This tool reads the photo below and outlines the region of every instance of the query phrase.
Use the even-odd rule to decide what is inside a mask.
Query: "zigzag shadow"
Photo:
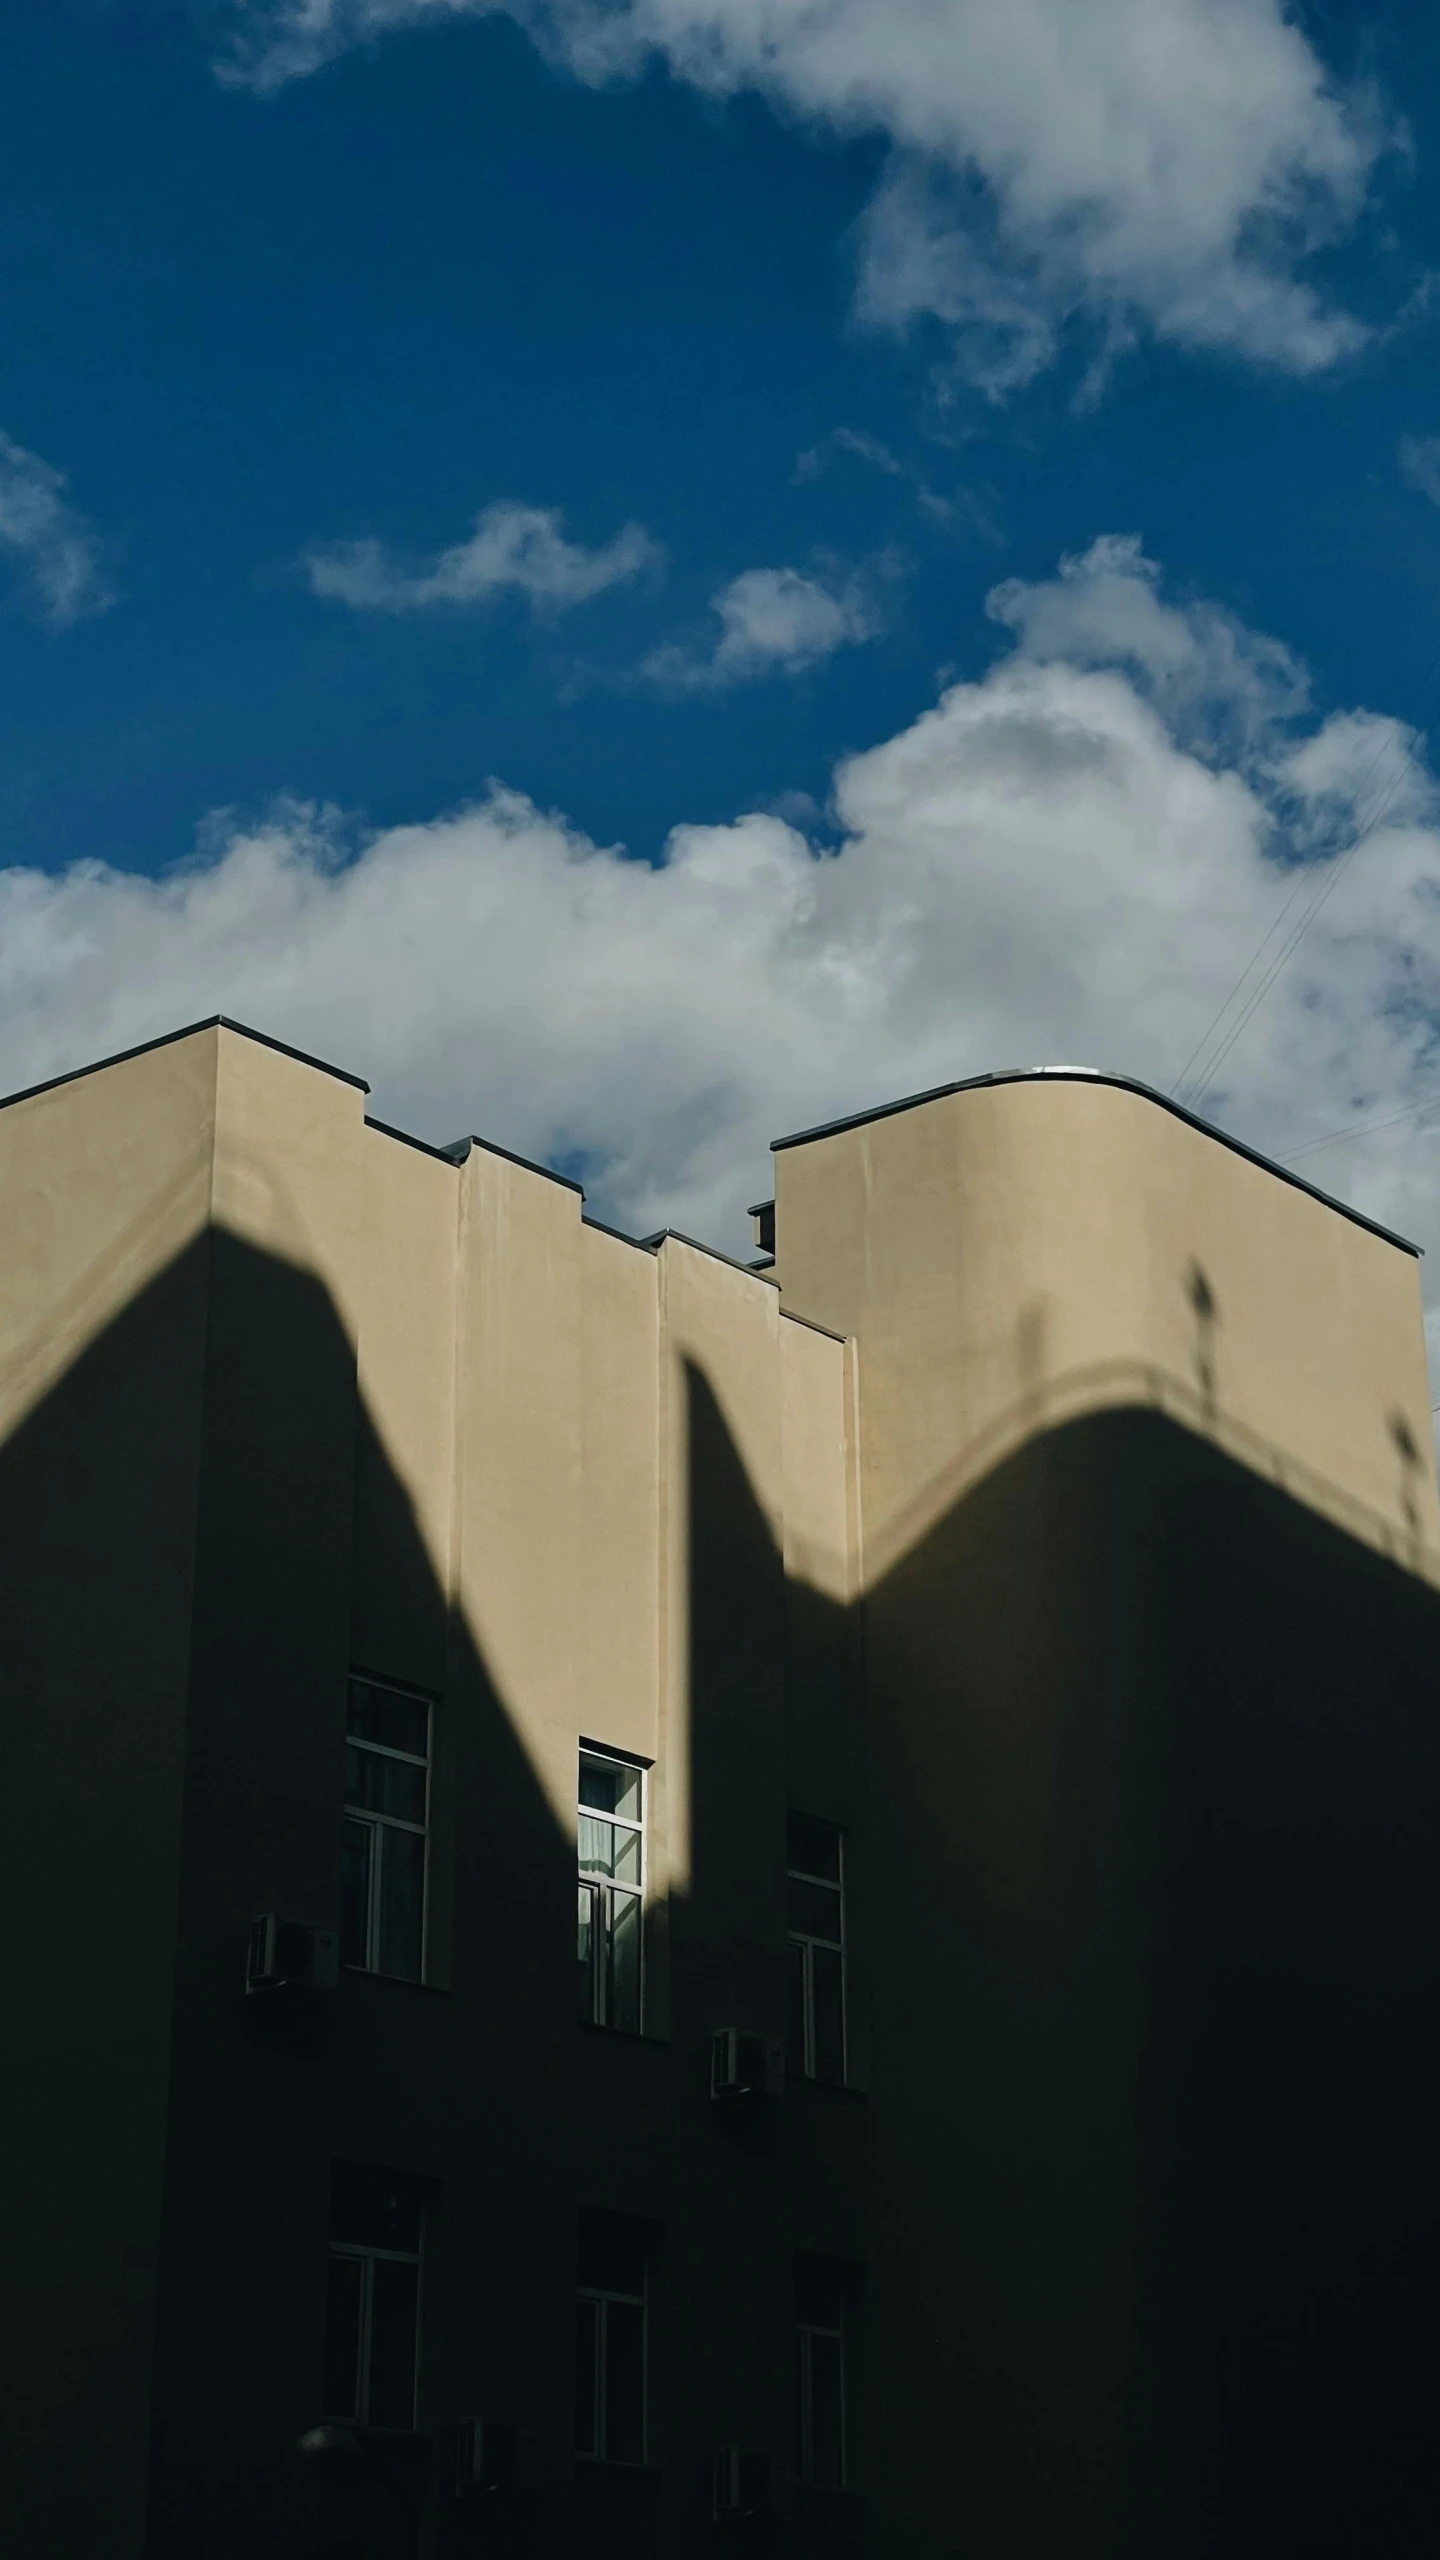
[[[741,2433],[770,2442],[788,2426],[790,2250],[820,2245],[868,2264],[855,2429],[865,2500],[802,2500],[777,2549],[897,2560],[1167,2560],[1427,2549],[1433,2501],[1437,1926],[1430,1871],[1440,1800],[1434,1593],[1162,1414],[1123,1410],[1060,1423],[995,1465],[851,1611],[787,1575],[739,1450],[705,1376],[687,1371],[691,1889],[654,1922],[666,2041],[589,2036],[573,2025],[573,1844],[356,1389],[353,1345],[315,1280],[214,1230],[113,1319],[0,1450],[0,1640],[24,1813],[9,1856],[16,2087],[6,2546],[60,2560],[222,2560],[397,2551],[395,2518],[358,2488],[316,2503],[288,2450],[317,2415],[329,2163],[338,2150],[433,2181],[422,2398],[442,2441],[395,2451],[433,2553],[708,2550],[708,2449]],[[254,1910],[335,1911],[344,1676],[354,1658],[438,1691],[432,1989],[346,1977],[328,2036],[310,2049],[250,2032],[237,1991],[245,1925]],[[721,2018],[781,2024],[786,1774],[851,1828],[861,2101],[796,2091],[772,2141],[724,2138],[705,2098],[706,2039]],[[575,2212],[582,2203],[648,2215],[666,2234],[655,2344],[656,2475],[576,2477],[567,2441]],[[473,2406],[525,2427],[529,2486],[476,2522],[445,2497],[443,2426]],[[847,1696],[847,1766],[825,1761],[835,1691]]]

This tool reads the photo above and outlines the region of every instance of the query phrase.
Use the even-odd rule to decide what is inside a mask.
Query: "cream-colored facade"
[[[1323,2090],[1398,2039],[1396,2000],[1438,1960],[1425,1902],[1437,1804],[1434,1592],[1440,1537],[1414,1252],[1127,1082],[1069,1070],[971,1083],[777,1146],[774,1267],[747,1269],[674,1234],[638,1244],[588,1219],[577,1187],[478,1139],[439,1152],[367,1119],[361,1083],[226,1023],[209,1023],[0,1108],[0,1495],[7,1699],[22,1777],[9,1944],[44,1936],[20,1993],[14,2377],[7,2547],[48,2556],[302,2553],[328,2530],[380,2555],[406,2501],[426,2548],[686,2553],[713,2543],[715,2454],[745,2451],[758,2546],[904,2560],[1240,2550],[1256,2513],[1289,2551],[1252,2412],[1286,2449],[1358,2361],[1299,2349],[1340,2281],[1373,2289],[1431,2245],[1413,2104],[1384,2209],[1353,2205],[1383,2146],[1334,2127]],[[351,1971],[283,2036],[243,1996],[246,1932],[257,1912],[337,1923],[346,1678],[355,1667],[434,1700],[424,1981]],[[400,2494],[307,2476],[291,2448],[322,2411],[328,2182],[335,2159],[383,2165],[427,2193],[416,2431],[379,2447]],[[717,2105],[708,2080],[715,2030],[786,2031],[786,1807],[840,1830],[846,1854],[847,2084]],[[640,2034],[575,2023],[576,1756],[587,1743],[645,1767],[645,1990]],[[576,2224],[607,2213],[651,2234],[646,2463],[576,2463],[573,2406]],[[795,2479],[795,2258],[846,2271],[846,2484]],[[453,2498],[455,2424],[468,2412],[519,2431],[519,2482],[482,2506]],[[1342,2186],[1334,2250],[1297,2231],[1273,2266],[1274,2143],[1300,2148],[1299,2187]],[[1311,2505],[1354,2512],[1395,2464],[1371,2357],[1370,2455],[1325,2456]]]

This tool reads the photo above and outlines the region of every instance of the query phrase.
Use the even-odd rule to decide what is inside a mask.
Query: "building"
[[[437,1151],[367,1118],[360,1081],[217,1020],[16,1098],[0,1110],[0,1662],[8,1741],[7,2366],[0,2548],[40,2560],[220,2560],[586,2551],[678,2560],[730,2530],[797,2560],[1093,2560],[1428,2551],[1435,2475],[1440,1537],[1414,1252],[1127,1079],[1068,1069],[980,1079],[780,1143],[752,1268],[672,1234],[637,1244],[587,1218],[576,1186],[478,1139]]]

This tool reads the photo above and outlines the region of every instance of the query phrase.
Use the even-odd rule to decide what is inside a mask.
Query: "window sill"
[[[450,1985],[408,1977],[394,1976],[361,1966],[342,1964],[340,1971],[342,1978],[384,1985],[389,1988],[448,1998],[452,1995]]]
[[[664,2050],[669,2044],[669,2037],[647,2029],[634,2030],[585,2019],[577,2019],[576,2024],[581,2034],[615,2044]]]

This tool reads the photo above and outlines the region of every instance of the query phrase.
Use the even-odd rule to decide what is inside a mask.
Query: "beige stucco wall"
[[[158,2213],[211,2178],[214,2091],[184,2054],[218,2052],[253,1910],[333,1916],[345,1665],[355,1659],[440,1698],[430,1986],[352,1984],[350,2078],[286,2094],[308,2145],[302,2176],[270,2154],[264,2076],[235,2065],[229,2241],[319,2274],[331,2153],[452,2174],[445,2143],[509,2140],[537,2190],[671,2219],[676,2298],[721,2305],[714,2345],[693,2342],[694,2442],[784,2440],[792,2247],[869,2257],[893,2414],[913,2400],[916,2272],[915,2234],[954,2231],[957,2161],[991,2150],[999,2198],[1029,2124],[1048,2127],[1056,2248],[1027,2205],[1037,2269],[1076,2238],[1076,2300],[1124,2255],[1133,2056],[1143,2029],[1144,1893],[1095,1858],[1077,1736],[1122,1727],[1112,1758],[1147,1775],[1168,1673],[1146,1517],[1149,1408],[1393,1555],[1433,1576],[1440,1542],[1414,1259],[1131,1091],[1059,1079],[955,1094],[779,1154],[777,1286],[677,1237],[642,1250],[586,1222],[575,1190],[478,1143],[458,1166],[367,1123],[358,1086],[230,1029],[207,1029],[0,1111],[0,1487],[43,1811],[8,1882],[84,1999],[62,2015],[44,1987],[31,2030],[36,2174],[73,2144],[67,2229],[37,2230],[28,2277],[39,2317],[103,2273],[110,2301],[72,2405],[110,2418],[52,2444],[57,2392],[11,2399],[41,2471],[78,2461],[77,2493],[138,2552]],[[714,2170],[702,2065],[716,2023],[783,2024],[785,1803],[848,1826],[852,2076],[873,2103],[797,2087],[787,2104],[794,2192],[728,2183],[700,2228],[683,2178]],[[624,2055],[568,2031],[575,1750],[582,1735],[650,1760],[650,2030],[671,2029],[671,2057]],[[1035,2037],[1014,2115],[977,2128],[977,2094],[1004,2088],[1042,1976],[1086,1984],[1090,1947],[1103,1993],[1081,2068]],[[517,2216],[513,2238],[564,2468],[564,2338],[540,2313],[569,2283],[559,2219]],[[319,2292],[275,2353],[275,2407],[310,2408]],[[1107,2363],[1079,2321],[1098,2403],[1123,2407],[1128,2296],[1117,2286]],[[916,2439],[902,2494],[944,2535],[951,2510],[927,2473],[950,2411]],[[1081,2100],[1100,2129],[1083,2213],[1068,2183]],[[96,2177],[83,2089],[107,2086],[105,2177]],[[1050,1425],[1129,1407],[1090,1447]],[[496,2104],[495,2053],[511,2056],[512,2124]],[[963,2031],[934,2038],[935,1974]],[[177,2293],[168,2326],[177,2363],[194,2328]],[[243,2405],[205,2369],[195,2404]],[[1017,2406],[1041,2367],[1016,2348]],[[1030,2298],[1007,2264],[995,2300]],[[753,2367],[725,2341],[763,2337]],[[96,2547],[83,2515],[66,2551]]]
[[[5,1232],[4,1280],[0,1292],[0,1434],[8,1434],[114,1318],[204,1226],[210,1213],[219,1038],[213,1029],[121,1061],[97,1074],[81,1075],[0,1110],[0,1190]]]
[[[787,1304],[859,1339],[866,1579],[886,1573],[967,1488],[1038,1430],[1084,1412],[1137,1403],[1160,1407],[1356,1532],[1434,1575],[1440,1542],[1416,1258],[1131,1089],[1055,1076],[956,1092],[777,1153],[777,1268]]]

